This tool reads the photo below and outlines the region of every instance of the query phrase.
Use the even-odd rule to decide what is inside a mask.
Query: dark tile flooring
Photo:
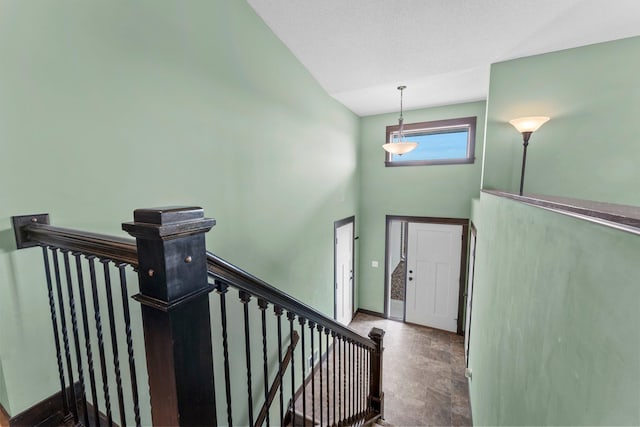
[[[385,330],[384,345],[383,389],[385,394],[385,419],[377,424],[392,426],[471,426],[471,416],[467,381],[464,375],[464,360],[463,337],[447,332],[425,327],[407,324],[359,313],[349,326],[366,337],[373,326]],[[337,400],[322,397],[322,402],[312,391],[312,384],[308,384],[306,390],[306,414],[316,413],[316,422],[320,424],[320,407],[324,415],[323,425],[332,425],[334,413],[341,414],[341,410],[345,410],[344,393],[338,392]],[[328,384],[332,391],[333,369],[323,367],[324,391]],[[300,415],[304,412],[302,395],[296,402],[295,406]],[[317,391],[320,381],[318,370],[314,377]],[[344,367],[350,364],[343,359],[339,365],[344,373]],[[329,352],[330,367],[334,367],[333,353]],[[337,402],[335,409],[333,402]]]
[[[368,334],[373,326],[385,330],[384,345],[385,349],[384,356],[383,387],[385,394],[385,424],[396,426],[471,426],[471,415],[467,380],[464,375],[464,338],[455,334],[425,327],[412,325],[358,313],[349,327],[364,335]]]

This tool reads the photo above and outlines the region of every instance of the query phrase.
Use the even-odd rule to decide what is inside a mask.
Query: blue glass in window
[[[468,129],[463,129],[450,132],[440,133],[414,134],[405,134],[403,140],[411,142],[417,142],[418,146],[412,151],[403,155],[391,155],[392,162],[423,161],[457,159],[463,159],[467,158],[467,147],[469,135]]]

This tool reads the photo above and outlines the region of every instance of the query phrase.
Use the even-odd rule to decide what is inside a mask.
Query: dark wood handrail
[[[230,285],[267,301],[308,320],[317,323],[341,336],[359,343],[372,350],[376,349],[375,344],[372,340],[361,335],[311,307],[219,257],[207,251],[207,264],[209,275],[216,279],[222,280]],[[25,240],[32,243],[51,246],[66,250],[91,254],[101,258],[129,264],[135,268],[139,265],[135,239],[123,238],[53,226],[48,224],[31,223],[21,227],[19,231]]]
[[[91,254],[97,257],[111,260],[115,262],[122,262],[137,267],[138,263],[138,259],[136,243],[134,239],[117,237],[65,228],[53,226],[48,224],[33,223],[33,224],[23,226],[20,230],[23,236],[27,238],[29,242],[41,245],[45,245],[75,252],[79,252]]]
[[[374,351],[376,346],[373,340],[366,338],[349,328],[340,324],[333,319],[325,315],[254,276],[211,253],[207,251],[207,258],[209,275],[216,279],[220,279],[233,286],[265,300],[299,316],[329,329],[338,335],[354,341],[363,345]]]

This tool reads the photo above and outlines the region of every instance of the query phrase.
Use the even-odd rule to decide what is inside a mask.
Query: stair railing
[[[216,222],[205,217],[201,208],[136,209],[133,223],[124,223],[122,228],[137,239],[131,240],[51,226],[47,214],[13,217],[17,248],[38,246],[42,248],[63,409],[69,420],[86,425],[129,425],[128,419],[141,426],[139,383],[137,378],[132,329],[140,322],[130,315],[129,296],[136,291],[127,279],[129,268],[137,271],[139,291],[133,298],[140,303],[153,425],[217,425],[226,418],[228,424],[270,425],[270,414],[277,415],[274,425],[288,416],[295,426],[298,411],[305,423],[342,426],[370,423],[383,416],[382,359],[384,331],[374,328],[367,338],[205,250],[204,235]],[[226,297],[230,289],[236,289],[242,318],[246,388],[246,404],[234,420],[234,389],[238,383],[233,369],[242,357],[229,351],[237,334],[229,328],[228,310],[233,302]],[[224,397],[226,417],[217,412],[214,362],[223,364],[216,369],[224,371]],[[262,368],[256,373],[257,357],[254,342],[261,342]],[[113,275],[118,276],[120,304],[114,304]],[[105,300],[111,342],[105,338],[104,309]],[[222,360],[214,360],[214,344],[222,346]],[[221,337],[212,337],[212,324],[221,329]],[[212,301],[221,308],[218,313],[211,313],[210,305]],[[277,393],[279,397],[279,409],[270,409]],[[114,415],[111,403],[117,404],[119,418]],[[257,311],[250,311],[252,298],[256,301]],[[257,322],[261,333],[250,332]],[[289,387],[290,396],[285,397],[284,383]],[[98,273],[96,261],[102,264],[102,274]]]

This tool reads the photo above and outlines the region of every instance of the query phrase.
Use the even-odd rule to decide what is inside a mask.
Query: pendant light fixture
[[[400,116],[398,120],[399,129],[398,136],[398,142],[393,142],[394,137],[392,133],[391,141],[384,144],[382,146],[384,150],[392,154],[401,155],[405,154],[411,151],[416,148],[418,144],[414,142],[403,141],[403,90],[407,87],[403,85],[396,88],[400,91]]]

